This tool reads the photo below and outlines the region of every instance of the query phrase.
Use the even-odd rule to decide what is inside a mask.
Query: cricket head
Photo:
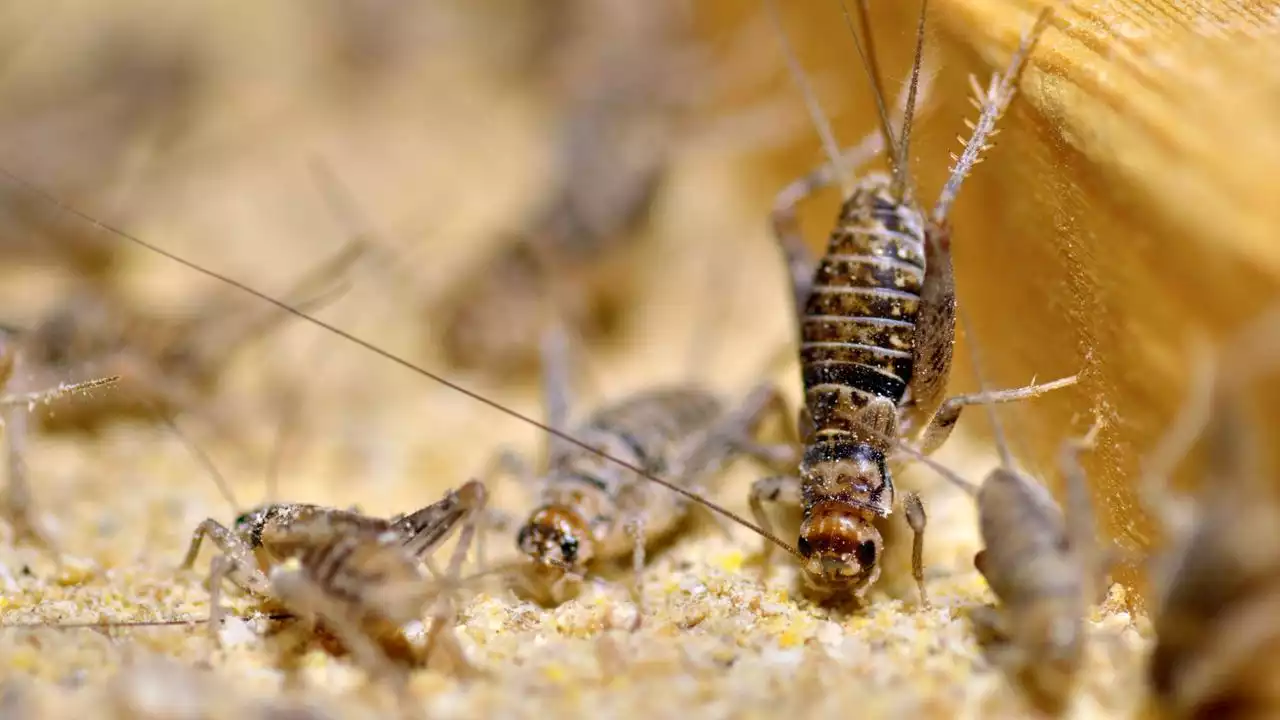
[[[537,508],[516,536],[518,549],[532,560],[526,575],[526,587],[532,594],[541,597],[540,601],[559,603],[582,577],[595,554],[595,543],[587,522],[577,511],[563,505],[551,504]]]
[[[874,514],[865,509],[843,502],[834,500],[820,503],[813,507],[802,523],[797,548],[803,559],[803,575],[806,585],[814,592],[823,596],[848,595],[859,597],[875,582],[880,573],[879,559],[883,546],[882,537],[873,524]]]
[[[279,518],[284,508],[278,504],[269,504],[250,509],[236,518],[233,527],[233,531],[254,549],[261,547],[263,542],[263,535],[268,526]]]
[[[845,440],[816,442],[806,448],[801,470],[805,487],[815,489],[818,497],[813,497],[801,525],[797,549],[802,557],[806,583],[816,594],[861,596],[880,574],[879,560],[883,546],[882,537],[873,522],[891,510],[893,488],[883,452],[865,443]]]

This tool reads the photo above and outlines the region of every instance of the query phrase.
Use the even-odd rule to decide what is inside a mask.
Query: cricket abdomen
[[[817,436],[856,433],[857,411],[878,397],[896,405],[901,404],[912,376],[915,324],[921,305],[920,294],[925,274],[923,221],[916,210],[892,197],[887,176],[869,176],[845,202],[825,255],[818,266],[802,320],[800,353],[806,401]]]

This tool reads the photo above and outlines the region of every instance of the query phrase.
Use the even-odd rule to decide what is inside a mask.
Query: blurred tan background
[[[523,365],[469,366],[446,352],[447,325],[495,266],[493,254],[523,238],[555,235],[548,207],[606,208],[600,256],[552,256],[569,269],[550,285],[613,296],[584,348],[578,399],[583,406],[655,383],[695,377],[729,394],[747,389],[792,335],[785,277],[766,224],[773,193],[823,159],[817,140],[759,4],[718,0],[644,10],[624,0],[220,3],[64,0],[54,5],[7,3],[0,16],[0,165],[105,222],[267,291],[278,292],[355,233],[371,234],[379,250],[352,274],[350,291],[320,314],[345,328],[523,411],[538,414],[536,375]],[[1163,2],[1066,2],[1035,52],[993,151],[965,185],[953,215],[959,292],[993,387],[1083,373],[1077,388],[1001,412],[1021,458],[1053,484],[1060,441],[1087,428],[1095,408],[1110,421],[1087,465],[1107,535],[1136,550],[1154,540],[1132,488],[1140,461],[1179,404],[1185,375],[1184,338],[1196,326],[1222,336],[1271,301],[1280,271],[1277,113],[1280,102],[1274,3],[1217,3],[1183,11]],[[283,405],[301,403],[280,468],[280,496],[391,514],[424,503],[479,471],[498,446],[537,453],[538,433],[319,331],[295,324],[241,357],[210,400],[242,420],[244,447],[209,446],[245,505],[261,499]],[[196,521],[230,514],[199,467],[163,429],[124,423],[95,438],[49,436],[34,441],[30,463],[41,511],[55,519],[68,552],[109,566],[137,561],[160,569],[176,562]],[[232,291],[75,220],[10,184],[0,184],[0,320],[30,326],[79,282],[119,286],[135,307],[162,317],[197,311],[210,298],[253,309]],[[925,199],[935,198],[970,109],[966,76],[1002,67],[1042,2],[933,0],[926,55],[936,72],[918,118],[913,163]],[[874,129],[869,93],[837,2],[786,5],[783,23],[844,145]],[[908,67],[917,6],[887,1],[872,8],[883,67],[893,89]],[[968,470],[986,450],[986,418],[970,411],[943,458]],[[830,190],[804,207],[803,223],[812,247],[821,248],[839,199]],[[939,537],[967,508],[947,488],[921,475],[939,505]],[[499,341],[526,334],[538,319],[497,311]],[[315,162],[331,169],[356,211],[327,199]],[[961,338],[952,385],[956,393],[976,388],[964,344]],[[746,472],[717,493],[729,506],[745,510]],[[598,144],[566,150],[563,130],[580,121]],[[6,548],[5,566],[42,565],[38,552]],[[971,556],[970,542],[931,550],[952,564]],[[503,485],[499,502],[519,510],[528,496]],[[793,364],[777,373],[795,403],[799,395]]]

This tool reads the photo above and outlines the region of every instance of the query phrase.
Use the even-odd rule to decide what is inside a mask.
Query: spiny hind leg
[[[774,531],[769,516],[764,507],[764,502],[799,507],[803,502],[801,478],[790,476],[773,476],[756,480],[751,487],[749,500],[754,519],[761,528],[772,535]],[[763,541],[762,560],[762,580],[767,579],[771,566],[774,543],[765,537]]]
[[[982,161],[982,154],[992,146],[987,141],[996,131],[995,126],[1014,97],[1018,80],[1033,46],[1045,29],[1052,14],[1052,8],[1044,8],[1037,17],[1035,22],[1023,35],[1018,47],[1005,70],[993,76],[987,88],[983,89],[971,75],[970,79],[975,95],[974,104],[980,111],[979,120],[971,126],[973,133],[959,156],[952,156],[955,162],[950,175],[931,214],[933,225],[945,225],[946,218],[964,180],[975,165]]]
[[[919,451],[929,455],[937,450],[949,437],[955,426],[964,407],[975,405],[997,404],[1015,402],[1033,398],[1076,384],[1078,378],[1074,375],[1046,383],[1029,385],[1017,388],[977,393],[951,397],[944,401],[923,431]]]
[[[904,493],[903,502],[906,520],[913,533],[912,568],[912,573],[918,588],[921,607],[926,610],[930,608],[924,577],[923,556],[924,535],[927,522],[927,517],[923,503],[919,495],[913,492]]]

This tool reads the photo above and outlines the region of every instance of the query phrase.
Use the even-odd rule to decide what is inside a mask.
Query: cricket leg
[[[29,540],[52,555],[56,561],[62,556],[52,535],[45,526],[36,509],[32,497],[24,455],[27,430],[27,408],[6,408],[4,415],[4,431],[8,454],[8,483],[3,495],[3,512],[12,528],[15,542]]]
[[[484,674],[467,660],[465,653],[457,639],[454,628],[457,617],[456,590],[461,580],[462,567],[473,540],[477,539],[477,521],[483,510],[487,498],[482,494],[484,486],[474,481],[465,485],[460,492],[470,512],[463,525],[443,578],[443,589],[437,599],[425,645],[425,660],[428,665],[437,652],[442,653],[451,672],[459,676],[476,676]]]
[[[180,569],[187,570],[192,567],[199,552],[202,539],[207,536],[222,553],[215,556],[211,562],[206,584],[210,593],[210,611],[208,623],[208,631],[214,648],[220,646],[219,632],[224,614],[221,597],[224,580],[230,580],[238,586],[260,597],[270,597],[270,585],[266,576],[258,567],[252,548],[237,535],[212,519],[207,519],[198,526],[193,535],[190,547]]]
[[[937,450],[946,440],[953,430],[964,407],[975,405],[1002,404],[1030,399],[1076,384],[1078,377],[1074,375],[1046,383],[1029,385],[1017,388],[976,393],[968,395],[955,396],[945,400],[923,431],[919,450],[926,455]]]
[[[1095,514],[1084,469],[1079,460],[1080,453],[1093,448],[1104,422],[1100,417],[1083,438],[1066,441],[1060,451],[1059,464],[1062,470],[1066,492],[1065,514],[1066,530],[1069,546],[1082,558],[1088,584],[1085,596],[1091,600],[1101,597],[1105,592],[1105,579],[1115,561],[1114,553],[1100,546],[1097,539]]]
[[[630,629],[633,632],[639,629],[646,613],[644,598],[643,576],[645,564],[645,544],[644,521],[643,516],[637,513],[626,522],[625,530],[633,542],[632,562],[633,576],[632,590],[633,600],[636,606],[636,617]]]
[[[770,217],[774,235],[782,252],[792,283],[795,313],[800,316],[812,291],[813,277],[818,262],[806,245],[798,223],[797,209],[800,204],[815,193],[840,181],[838,169],[833,161],[827,161],[824,165],[787,185],[776,195]],[[844,156],[842,166],[852,173],[875,157],[884,144],[877,133],[868,136]]]
[[[904,494],[903,501],[906,519],[913,532],[912,573],[918,588],[921,608],[926,610],[931,607],[929,602],[924,579],[923,560],[923,552],[924,536],[927,518],[923,503],[918,493],[910,492]]]
[[[508,476],[516,478],[520,486],[527,492],[531,492],[538,483],[538,478],[532,466],[522,455],[510,448],[501,448],[489,461],[481,474],[481,482],[489,491],[490,498],[494,495],[501,479]],[[519,519],[510,513],[487,505],[482,512],[483,529],[506,533],[519,524]],[[477,557],[481,567],[487,567],[486,532],[481,532],[477,538]]]
[[[481,481],[471,480],[455,490],[451,490],[439,501],[409,514],[392,518],[393,529],[403,538],[406,551],[417,560],[426,562],[433,552],[458,528],[463,528],[453,558],[460,566],[476,534],[479,521],[487,506],[489,494],[486,487]],[[451,572],[455,565],[451,560]]]
[[[544,411],[548,427],[567,433],[572,397],[572,386],[571,379],[572,367],[568,332],[559,322],[551,322],[541,336],[540,351]],[[570,452],[570,447],[563,439],[549,434],[547,438],[547,458],[550,466],[555,467],[566,452]]]
[[[765,502],[799,507],[802,503],[802,488],[800,478],[792,476],[774,476],[760,479],[754,482],[751,488],[749,501],[756,523],[769,534],[774,534],[771,521],[764,507]],[[767,579],[771,566],[774,543],[764,538],[762,556],[762,579]]]

